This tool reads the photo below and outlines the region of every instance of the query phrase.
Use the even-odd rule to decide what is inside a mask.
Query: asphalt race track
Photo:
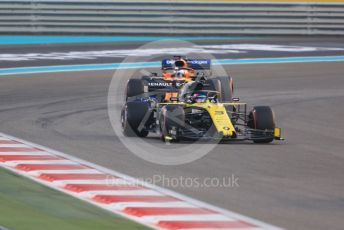
[[[229,65],[225,67],[235,80],[236,94],[242,101],[257,105],[271,105],[275,111],[278,124],[283,130],[284,142],[276,142],[266,145],[258,145],[248,142],[242,143],[220,144],[203,158],[188,164],[176,166],[163,166],[150,163],[139,158],[126,149],[112,130],[107,113],[107,98],[108,88],[114,71],[93,71],[35,74],[0,76],[0,131],[5,133],[62,151],[138,178],[150,178],[156,175],[164,175],[168,177],[225,177],[233,174],[238,177],[239,187],[231,188],[193,188],[179,187],[171,189],[218,206],[288,229],[343,229],[344,219],[344,120],[344,70],[342,62],[319,62],[317,63],[289,63],[273,64]],[[154,145],[164,145],[159,139],[153,137],[147,140]]]

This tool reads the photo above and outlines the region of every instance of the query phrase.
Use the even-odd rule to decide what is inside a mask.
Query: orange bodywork
[[[185,70],[184,73],[184,77],[180,78],[177,79],[178,80],[183,81],[183,80],[187,81],[192,80],[192,77],[194,77],[194,71],[192,70]],[[163,72],[163,79],[168,81],[169,80],[176,80],[176,79],[173,75],[174,74],[170,73],[165,72],[164,74]]]
[[[163,99],[167,102],[172,100],[170,99],[173,97],[178,97],[178,93],[176,92],[168,92],[166,93],[165,94],[165,98]]]
[[[176,60],[175,65],[178,66],[179,70],[183,71],[183,77],[179,77],[177,78],[175,77],[175,73],[172,73],[165,69],[165,71],[163,68],[163,71],[162,76],[165,81],[171,81],[176,80],[180,81],[189,82],[193,80],[193,77],[195,77],[195,70],[188,67],[187,61],[183,59],[178,59],[180,60]],[[168,102],[170,101],[172,97],[178,97],[178,93],[176,92],[167,92],[165,95],[165,101]]]
[[[193,78],[195,74],[195,72],[193,69],[189,68],[187,61],[183,59],[178,59],[180,60],[176,60],[175,64],[179,69],[183,71],[184,78],[178,78],[178,80],[191,80],[192,76]],[[175,80],[174,75],[174,74],[169,72],[165,70],[163,70],[163,79],[166,80]]]

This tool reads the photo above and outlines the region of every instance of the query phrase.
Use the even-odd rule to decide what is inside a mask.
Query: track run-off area
[[[107,100],[109,85],[115,70],[111,68],[107,69],[75,69],[61,72],[52,70],[55,66],[106,64],[120,63],[123,58],[117,51],[110,56],[98,56],[90,58],[71,58],[67,53],[80,52],[91,56],[91,51],[127,50],[138,48],[142,43],[83,44],[42,46],[29,45],[23,46],[4,46],[1,58],[1,71],[19,68],[50,68],[50,71],[21,73],[17,72],[2,73],[0,77],[0,132],[4,134],[0,139],[10,141],[2,144],[11,148],[12,141],[26,140],[30,142],[16,143],[27,145],[33,143],[47,147],[94,164],[109,171],[114,171],[147,181],[157,177],[156,185],[201,201],[210,204],[209,209],[216,205],[221,211],[228,210],[259,220],[257,226],[262,222],[278,227],[286,229],[343,229],[344,220],[344,150],[343,122],[344,80],[343,60],[325,60],[329,58],[344,56],[342,39],[297,39],[265,39],[221,41],[200,41],[194,43],[204,49],[218,50],[220,45],[229,52],[214,54],[218,61],[233,78],[235,82],[235,96],[251,105],[269,105],[274,109],[278,126],[281,127],[285,141],[264,145],[253,144],[249,142],[219,144],[204,157],[191,163],[175,166],[167,166],[150,163],[131,153],[120,141],[112,129],[107,110]],[[232,176],[237,177],[237,186],[226,187],[222,186],[202,187],[168,184],[161,178],[197,178],[201,181],[206,178],[224,178]],[[24,60],[27,53],[56,54],[57,49],[65,59],[49,59],[31,58]],[[282,51],[292,47],[322,47],[311,51]],[[235,60],[262,59],[269,58],[270,62],[235,63]],[[149,136],[146,142],[157,146],[164,145],[156,136]],[[4,54],[10,54],[24,59],[13,61],[6,60]],[[232,60],[232,63],[221,63],[221,60]],[[297,62],[285,61],[297,58]],[[271,47],[279,50],[271,51]],[[119,107],[124,102],[118,102]],[[153,65],[149,69],[157,67]]]

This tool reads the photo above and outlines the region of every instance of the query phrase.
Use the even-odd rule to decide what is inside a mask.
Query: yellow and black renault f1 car
[[[246,103],[239,103],[238,99],[234,99],[230,102],[223,102],[222,95],[220,91],[212,83],[211,88],[207,81],[194,81],[186,84],[182,87],[176,98],[171,98],[170,102],[162,103],[151,97],[149,93],[136,96],[127,101],[122,110],[121,117],[121,121],[124,135],[129,136],[133,136],[146,137],[150,131],[159,134],[164,141],[176,141],[184,139],[190,139],[194,140],[205,139],[228,140],[251,140],[257,143],[268,143],[274,140],[281,140],[281,133],[280,129],[276,127],[274,114],[271,108],[267,106],[257,106],[248,112]]]

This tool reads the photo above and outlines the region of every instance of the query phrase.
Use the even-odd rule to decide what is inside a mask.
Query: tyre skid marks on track
[[[95,205],[152,228],[157,229],[171,229],[175,230],[182,229],[257,229],[280,229],[278,228],[244,216],[203,203],[162,188],[142,182],[139,185],[136,180],[125,175],[59,152],[0,133],[0,166],[8,169],[16,173]]]

